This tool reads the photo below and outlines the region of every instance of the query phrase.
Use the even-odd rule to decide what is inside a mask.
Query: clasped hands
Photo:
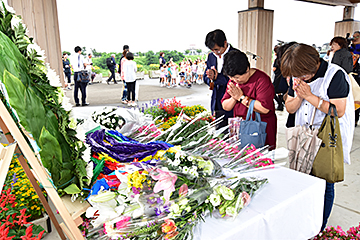
[[[293,78],[293,89],[301,99],[305,99],[306,100],[313,95],[310,87],[305,81],[300,79],[301,78]]]
[[[209,68],[206,72],[206,74],[209,79],[214,81],[215,80],[216,80],[218,75],[218,71],[216,70],[214,66],[212,66],[210,70]]]
[[[238,101],[243,94],[244,96],[244,94],[241,88],[237,85],[236,85],[232,82],[231,81],[228,85],[228,88],[227,93],[233,98]]]

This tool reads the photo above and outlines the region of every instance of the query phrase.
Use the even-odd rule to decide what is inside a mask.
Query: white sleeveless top
[[[344,73],[346,80],[349,85],[349,94],[347,98],[345,114],[339,119],[341,136],[342,140],[344,160],[345,163],[350,164],[350,152],[352,144],[354,132],[355,119],[354,110],[354,102],[351,83],[349,78],[345,71],[342,68],[335,64],[329,63],[328,68],[326,72],[324,77],[321,77],[310,83],[309,84],[311,91],[314,95],[318,96],[327,101],[329,101],[329,98],[327,94],[327,90],[335,73],[340,70]],[[299,125],[309,127],[311,120],[312,114],[315,107],[307,101],[303,100],[299,109],[297,110],[295,118],[295,125]],[[315,128],[319,128],[326,114],[319,110],[316,110],[315,117],[313,125]]]

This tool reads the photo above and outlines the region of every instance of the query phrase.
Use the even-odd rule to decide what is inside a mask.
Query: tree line
[[[135,57],[134,61],[138,64],[145,65],[155,64],[159,64],[159,62],[160,52],[164,52],[165,53],[165,57],[164,57],[167,62],[171,60],[177,63],[179,63],[185,56],[184,54],[175,50],[170,51],[168,50],[162,50],[164,51],[153,52],[154,51],[149,51],[145,53],[138,52],[134,53]],[[91,49],[91,51],[93,58],[92,57],[93,64],[103,69],[107,69],[106,60],[106,59],[111,57],[111,54],[115,54],[115,60],[118,65],[122,56],[122,51],[121,53],[117,52],[109,52],[111,53],[103,52],[99,52],[95,50],[97,49]],[[84,56],[88,54],[85,47],[82,47],[82,53]],[[69,54],[67,55],[71,55],[71,53],[67,51],[62,52]]]

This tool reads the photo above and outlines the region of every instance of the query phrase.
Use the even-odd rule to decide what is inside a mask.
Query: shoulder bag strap
[[[251,116],[252,117],[254,105],[255,100],[251,100],[249,106],[249,107],[246,118],[247,121],[250,120]]]

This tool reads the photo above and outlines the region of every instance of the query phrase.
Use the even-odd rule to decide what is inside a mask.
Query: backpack
[[[107,58],[106,61],[107,67],[110,68],[114,66],[114,64],[111,57],[109,58]]]
[[[78,74],[78,78],[77,80],[78,82],[87,83],[90,81],[90,75],[88,71],[87,70],[83,70]]]

